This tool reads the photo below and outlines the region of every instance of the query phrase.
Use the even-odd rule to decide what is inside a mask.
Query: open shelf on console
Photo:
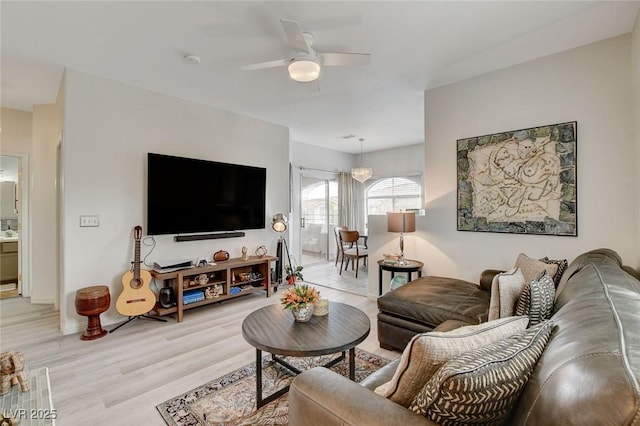
[[[176,306],[164,308],[157,304],[153,311],[159,316],[177,314],[177,321],[182,323],[184,311],[194,308],[227,300],[251,293],[266,292],[266,296],[270,297],[278,283],[271,283],[271,273],[270,264],[278,259],[273,256],[251,256],[246,260],[236,258],[201,267],[193,267],[172,272],[162,273],[155,271],[151,271],[152,276],[158,280],[168,281],[175,291],[176,297]],[[218,297],[205,298],[188,304],[184,303],[184,292],[193,290],[204,291],[217,285],[222,286],[222,291]],[[249,285],[253,288],[241,289],[238,293],[231,294],[231,287],[240,287]],[[197,278],[205,273],[207,278],[204,284],[197,284]]]

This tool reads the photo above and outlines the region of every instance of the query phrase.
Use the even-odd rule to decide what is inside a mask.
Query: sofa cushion
[[[559,259],[555,260],[544,257],[539,260],[548,264],[557,264],[557,269],[556,273],[552,276],[555,287],[557,288],[564,273],[568,266],[568,261],[565,259]]]
[[[550,277],[553,277],[556,273],[558,269],[558,265],[551,263],[546,263],[542,261],[531,258],[521,252],[516,261],[514,266],[521,269],[525,279],[525,284],[536,278],[543,272],[546,270]]]
[[[415,396],[436,371],[447,361],[465,352],[505,338],[525,329],[528,323],[528,317],[510,317],[477,325],[458,328],[447,332],[433,332],[416,335],[410,342],[404,350],[397,368],[391,380],[375,389],[376,393],[386,397],[399,404],[408,407]]]
[[[553,281],[545,271],[536,279],[526,284],[518,301],[515,309],[516,315],[524,315],[529,317],[529,327],[535,326],[545,320],[550,319],[553,313],[555,294],[555,286]]]
[[[488,321],[500,318],[508,317],[514,315],[516,304],[525,285],[525,280],[520,268],[514,268],[509,271],[497,274],[494,278],[491,289],[491,296],[488,315]]]
[[[486,317],[489,304],[489,293],[480,289],[476,284],[458,279],[433,276],[426,276],[412,281],[401,287],[385,294],[377,299],[379,312],[425,325],[432,329],[447,320],[459,320],[471,325],[486,321]]]
[[[447,362],[425,385],[411,403],[410,409],[442,425],[479,424],[501,424],[506,421],[522,390],[526,384],[539,358],[543,352],[552,330],[552,323],[548,321],[507,338],[465,353]]]

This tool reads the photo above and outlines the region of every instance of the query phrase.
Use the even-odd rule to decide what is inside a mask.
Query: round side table
[[[76,312],[80,315],[88,317],[88,325],[87,329],[81,336],[81,340],[93,340],[105,336],[108,332],[101,327],[100,314],[108,310],[110,303],[110,298],[109,287],[104,285],[100,285],[83,288],[77,291],[75,300]]]
[[[422,277],[422,270],[424,263],[419,261],[413,260],[409,260],[405,259],[403,265],[395,263],[390,263],[380,260],[377,262],[379,266],[379,295],[382,295],[383,271],[389,271],[391,274],[391,278],[395,277],[395,273],[407,273],[407,277],[408,281],[412,281],[412,273],[417,272],[417,278]]]

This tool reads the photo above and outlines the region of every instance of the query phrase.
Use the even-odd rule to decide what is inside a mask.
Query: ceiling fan
[[[284,66],[288,66],[289,75],[294,80],[301,82],[310,82],[315,80],[319,77],[320,71],[322,66],[347,66],[368,65],[370,62],[370,54],[360,53],[338,53],[316,52],[312,47],[314,39],[312,34],[303,32],[298,22],[281,18],[281,23],[290,46],[293,51],[292,57],[288,58],[253,64],[241,67],[241,70],[246,71],[256,70]]]

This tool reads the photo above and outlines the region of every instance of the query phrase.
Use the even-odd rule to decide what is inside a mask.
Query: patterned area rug
[[[255,363],[251,363],[226,375],[161,404],[156,407],[168,425],[190,426],[195,425],[284,425],[288,424],[288,393],[256,411],[256,394]],[[263,396],[267,396],[289,384],[295,376],[289,370],[272,361],[269,355],[263,358]],[[356,381],[358,382],[389,362],[389,360],[356,348]],[[298,368],[304,370],[323,364],[336,356],[307,357],[306,358],[282,357]],[[345,359],[330,369],[348,377],[348,353]]]

